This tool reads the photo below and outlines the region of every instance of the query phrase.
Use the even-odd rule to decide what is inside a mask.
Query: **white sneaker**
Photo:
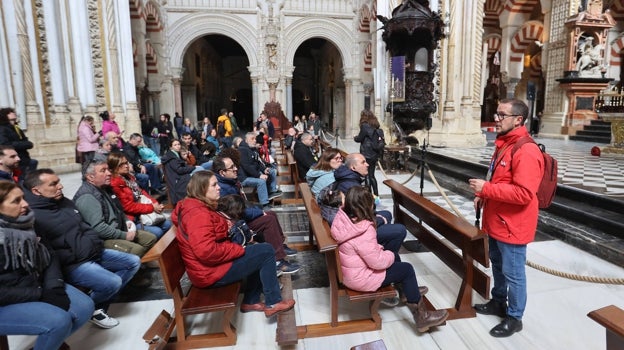
[[[113,328],[119,324],[119,321],[114,318],[107,315],[105,311],[102,309],[97,309],[99,310],[95,310],[90,320],[90,322],[102,328],[107,329]]]

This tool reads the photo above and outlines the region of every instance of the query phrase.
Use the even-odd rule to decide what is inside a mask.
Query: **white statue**
[[[579,73],[579,77],[601,77],[602,61],[601,51],[602,47],[601,45],[593,45],[594,37],[588,37],[580,43],[578,51],[580,54],[576,65],[576,69]]]

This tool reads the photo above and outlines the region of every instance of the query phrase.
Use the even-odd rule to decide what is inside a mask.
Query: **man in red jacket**
[[[496,148],[485,180],[479,179],[470,179],[469,183],[476,196],[474,200],[475,210],[483,209],[483,229],[489,236],[489,251],[494,281],[491,300],[487,303],[474,305],[477,313],[500,316],[504,320],[491,330],[490,334],[495,337],[507,337],[522,330],[522,318],[526,305],[527,295],[525,266],[527,244],[534,240],[538,216],[538,200],[536,195],[543,173],[543,157],[539,148],[532,142],[524,144],[512,155],[513,146],[521,137],[528,137],[528,132],[524,125],[528,115],[528,107],[524,102],[514,99],[501,100],[494,116],[496,124],[497,137],[495,142]]]

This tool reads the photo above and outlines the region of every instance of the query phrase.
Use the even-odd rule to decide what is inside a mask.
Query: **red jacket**
[[[141,203],[137,200],[136,202],[131,188],[126,183],[124,179],[120,176],[112,176],[111,181],[111,186],[113,191],[118,198],[126,215],[131,221],[135,221],[135,217],[138,215],[154,213],[154,208],[152,204],[145,204]],[[141,189],[141,193],[151,199],[153,204],[158,202],[148,194],[145,190]],[[132,181],[137,182],[133,175],[129,175],[131,180]]]
[[[222,278],[232,266],[232,261],[244,255],[245,251],[243,247],[230,241],[227,236],[228,224],[226,219],[197,199],[188,198],[178,203],[172,214],[172,220],[177,228],[176,236],[189,279],[194,286],[202,288],[210,286]]]
[[[529,135],[525,127],[520,127],[496,139],[496,147],[495,154],[501,153],[496,158],[492,179],[484,184],[483,189],[476,195],[483,199],[483,230],[496,240],[511,244],[528,244],[534,240],[539,210],[536,193],[542,178],[544,164],[541,152],[535,144],[527,143],[517,150],[512,159],[511,152],[515,142],[521,137]]]

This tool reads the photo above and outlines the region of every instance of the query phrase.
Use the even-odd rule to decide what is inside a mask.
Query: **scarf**
[[[34,212],[30,211],[25,215],[15,218],[10,218],[0,215],[0,245],[2,245],[6,261],[3,269],[7,270],[9,267],[14,270],[22,268],[31,273],[43,271],[50,263],[50,256],[49,252],[45,246],[39,242],[34,230]]]

